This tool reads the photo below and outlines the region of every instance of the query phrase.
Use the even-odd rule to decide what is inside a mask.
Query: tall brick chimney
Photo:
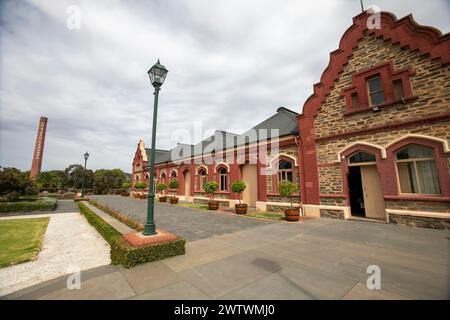
[[[30,174],[30,178],[33,179],[37,178],[39,176],[41,169],[44,147],[46,131],[47,122],[48,118],[44,117],[40,117],[39,126],[37,131],[37,135],[36,139],[35,146]]]

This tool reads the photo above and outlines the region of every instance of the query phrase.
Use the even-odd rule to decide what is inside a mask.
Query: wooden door
[[[365,209],[366,217],[370,218],[385,219],[385,205],[381,186],[381,182],[379,174],[376,165],[369,165],[365,166],[361,166],[361,175],[363,188],[364,200]]]
[[[188,201],[190,196],[191,182],[191,176],[189,171],[186,171],[185,174],[184,178],[185,180],[184,185],[185,201]]]
[[[243,193],[243,202],[255,208],[258,194],[257,173],[257,166],[248,164],[242,167],[242,178],[246,184],[246,188]]]

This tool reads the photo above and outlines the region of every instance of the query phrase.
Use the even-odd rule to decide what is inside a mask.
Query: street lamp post
[[[89,153],[87,151],[84,155],[85,162],[84,167],[83,178],[82,191],[81,198],[84,198],[85,186],[86,170],[87,161],[89,157]]]
[[[153,116],[152,139],[151,146],[150,163],[149,186],[149,192],[147,198],[147,219],[144,230],[143,234],[148,236],[157,234],[154,221],[154,200],[155,196],[154,191],[154,182],[153,184],[154,176],[155,148],[156,136],[157,113],[158,105],[158,99],[160,88],[162,85],[168,72],[168,71],[164,66],[160,64],[159,59],[158,59],[157,63],[151,67],[148,73],[151,83],[155,89],[154,94],[154,107]]]

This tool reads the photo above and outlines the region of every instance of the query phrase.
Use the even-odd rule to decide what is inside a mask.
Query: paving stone
[[[67,288],[53,292],[40,298],[42,300],[65,300],[72,299],[70,300],[98,299],[102,300],[106,299],[110,300],[125,299],[136,295],[135,292],[125,279],[121,272],[115,272],[81,282],[81,288],[69,290]]]
[[[368,289],[366,285],[361,283],[357,283],[343,298],[345,300],[409,300],[408,298],[400,295],[383,290],[379,289]]]
[[[119,270],[137,294],[140,294],[181,281],[181,277],[167,266],[160,262],[152,262],[150,263],[142,264],[129,269],[122,267],[118,267]]]
[[[184,281],[178,283],[155,290],[146,293],[141,295],[136,296],[130,299],[137,300],[203,300],[210,299],[210,297],[200,290],[196,288],[188,282]]]

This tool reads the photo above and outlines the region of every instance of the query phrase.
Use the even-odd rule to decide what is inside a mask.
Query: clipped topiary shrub
[[[185,239],[180,238],[172,241],[160,244],[141,247],[133,247],[127,243],[123,238],[114,241],[114,242],[111,246],[111,263],[116,265],[121,264],[126,268],[130,268],[138,264],[160,260],[179,255],[185,254]]]
[[[78,204],[81,214],[83,214],[91,225],[95,228],[106,241],[112,246],[114,242],[122,237],[121,233],[120,233],[101,218],[93,212],[81,202],[78,202]]]

